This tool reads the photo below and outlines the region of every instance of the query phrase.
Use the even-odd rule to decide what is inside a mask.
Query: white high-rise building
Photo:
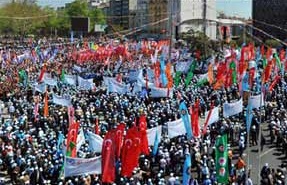
[[[210,39],[215,40],[216,38],[216,30],[217,32],[216,23],[216,5],[215,0],[180,0],[179,3],[178,10],[173,12],[178,12],[177,15],[177,21],[179,26],[178,28],[179,33],[187,32],[191,30],[194,31],[199,31],[204,32],[204,22],[206,25],[205,33]],[[203,20],[206,19],[206,21]]]

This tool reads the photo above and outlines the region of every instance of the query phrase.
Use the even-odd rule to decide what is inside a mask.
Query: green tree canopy
[[[41,7],[34,3],[27,3],[27,1],[7,3],[0,10],[0,34],[23,35],[31,34],[40,35],[48,35],[53,30],[57,30],[57,33],[61,35],[68,35],[71,25],[71,17],[90,17],[91,32],[95,24],[105,24],[105,17],[101,9],[93,8],[89,7],[87,1],[76,0],[65,7],[61,9],[56,10],[50,7]]]

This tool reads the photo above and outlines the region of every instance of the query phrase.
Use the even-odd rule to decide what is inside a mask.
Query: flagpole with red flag
[[[115,130],[110,130],[105,136],[102,147],[102,182],[105,183],[113,183],[115,180],[116,171],[115,168]]]

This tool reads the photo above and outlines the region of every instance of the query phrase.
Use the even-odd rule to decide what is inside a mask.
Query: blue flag
[[[248,103],[246,117],[246,124],[248,134],[250,131],[252,120],[253,116],[252,111],[252,107],[250,103]]]
[[[190,176],[189,169],[191,166],[191,158],[189,154],[185,156],[187,157],[186,158],[185,160],[183,170],[183,185],[188,185],[189,183]]]
[[[249,91],[249,75],[250,74],[246,73],[242,80],[242,91]]]
[[[158,131],[156,131],[156,134],[153,148],[152,155],[155,156],[156,156],[160,141],[159,142]]]
[[[165,61],[164,60],[164,56],[161,56],[160,59],[160,64],[161,78],[163,86],[166,87],[168,83],[168,80],[165,72],[166,68]]]
[[[62,144],[64,140],[64,136],[61,132],[58,137],[57,146],[57,153],[60,153],[61,152],[61,148],[60,147]]]
[[[190,119],[190,115],[188,113],[187,107],[185,103],[183,102],[181,102],[179,108],[181,116],[182,119],[187,133],[187,138],[190,139],[191,139],[193,135],[192,136],[192,131]]]

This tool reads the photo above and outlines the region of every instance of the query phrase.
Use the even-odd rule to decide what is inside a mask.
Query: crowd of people
[[[261,145],[261,151],[267,142],[267,135],[262,134],[259,140],[259,134],[260,122],[269,124],[271,142],[287,156],[287,115],[285,110],[287,106],[286,99],[287,93],[285,72],[281,73],[274,70],[266,82],[264,87],[258,91],[258,81],[253,80],[248,91],[242,92],[239,81],[227,87],[223,85],[218,88],[213,88],[216,82],[197,85],[201,75],[207,73],[209,66],[212,65],[214,79],[218,73],[220,63],[230,63],[228,57],[223,54],[216,54],[207,60],[203,59],[187,45],[182,45],[172,50],[173,78],[176,74],[178,62],[184,63],[193,62],[196,66],[190,83],[186,85],[190,64],[179,76],[179,85],[173,84],[173,97],[156,98],[150,97],[150,91],[146,85],[141,88],[146,89],[146,93],[108,93],[104,81],[104,77],[117,77],[121,83],[130,84],[129,89],[133,90],[135,83],[129,81],[129,70],[143,69],[143,78],[147,76],[148,71],[154,68],[150,54],[154,55],[156,46],[149,46],[150,51],[146,53],[140,48],[132,47],[135,42],[123,41],[122,45],[128,45],[129,56],[113,55],[107,63],[104,59],[90,59],[79,62],[77,56],[72,57],[74,50],[90,49],[78,44],[50,46],[46,44],[40,44],[18,51],[1,49],[1,97],[0,157],[0,170],[3,174],[2,184],[9,183],[7,179],[13,184],[39,184],[91,185],[102,184],[101,174],[88,174],[64,178],[63,168],[66,154],[59,145],[59,134],[67,137],[69,126],[69,117],[66,107],[55,104],[52,100],[54,94],[60,95],[67,94],[71,96],[71,101],[75,111],[75,120],[79,122],[83,132],[95,132],[95,127],[99,127],[98,133],[103,138],[108,131],[114,128],[120,123],[125,123],[126,130],[134,125],[136,118],[142,115],[146,115],[148,129],[161,125],[162,129],[161,138],[156,155],[151,154],[154,146],[149,147],[150,155],[140,155],[138,165],[134,170],[131,177],[121,176],[121,161],[117,161],[116,168],[116,178],[114,184],[147,185],[161,184],[174,185],[182,184],[183,173],[188,173],[188,185],[201,184],[205,185],[218,184],[217,178],[215,147],[217,136],[228,134],[228,174],[229,184],[242,184],[253,185],[252,181],[245,154],[247,145]],[[222,107],[224,103],[237,101],[247,93],[256,95],[264,93],[265,105],[260,109],[253,109],[253,116],[249,132],[246,124],[247,104],[245,99],[245,109],[240,113],[225,119],[220,111],[220,119],[208,127],[206,133],[201,132],[200,137],[189,139],[186,134],[172,138],[168,137],[168,122],[180,119],[179,104],[183,101],[190,106],[199,101],[199,112],[200,120],[206,120],[206,114],[211,108],[212,103],[217,107]],[[34,83],[38,81],[44,67],[45,73],[58,80],[56,86],[47,85],[47,91],[49,102],[49,116],[44,116],[44,104],[45,94],[34,90]],[[262,184],[285,184],[286,171],[270,169],[267,163],[262,169],[261,174]],[[66,74],[80,76],[84,78],[93,78],[94,88],[89,90],[78,89],[60,80],[64,70]],[[77,158],[90,158],[100,154],[89,150],[89,140],[85,140],[77,151]],[[262,54],[251,59],[256,61],[256,75],[262,77],[264,73],[264,59]],[[49,47],[48,57],[41,58],[39,53],[33,54],[32,50],[39,47],[42,53]],[[191,165],[186,172],[182,171],[187,154],[191,155]],[[23,54],[26,50],[31,51],[29,56],[35,56],[36,60],[32,57],[27,57],[21,61],[12,59]],[[240,52],[227,46],[225,49],[237,55],[234,59],[239,64]],[[278,75],[282,78],[270,89],[273,77]],[[110,44],[111,40],[101,41],[100,45],[106,46]],[[240,148],[238,154],[232,150],[236,147]],[[39,104],[37,115],[35,115],[35,106]],[[21,76],[21,70],[25,71],[26,77]],[[285,69],[285,58],[282,64]],[[56,50],[56,55],[50,60]]]

